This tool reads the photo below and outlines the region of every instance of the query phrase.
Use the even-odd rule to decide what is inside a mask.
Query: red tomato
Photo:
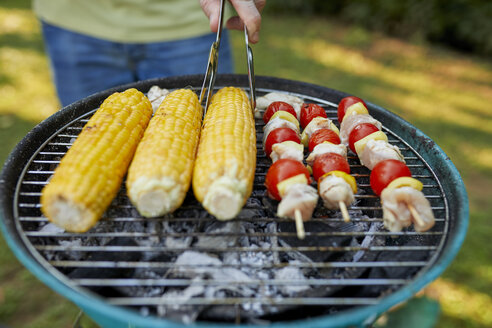
[[[301,142],[299,135],[293,130],[289,128],[284,127],[278,128],[271,131],[268,135],[265,142],[264,151],[268,157],[272,151],[272,146],[277,143],[285,141],[293,141],[299,143]]]
[[[354,104],[361,102],[367,109],[367,106],[365,102],[361,99],[357,97],[353,96],[348,96],[350,97],[346,97],[341,100],[338,106],[338,119],[339,123],[341,123],[347,109]]]
[[[263,118],[264,123],[267,124],[273,114],[278,111],[284,111],[288,112],[294,116],[297,120],[297,115],[293,107],[289,104],[285,102],[279,101],[275,101],[277,102],[272,102],[267,108],[264,113]]]
[[[301,108],[300,119],[300,123],[302,128],[304,128],[310,123],[313,118],[318,117],[323,117],[327,118],[327,115],[325,111],[321,106],[314,104],[308,104],[304,103]]]
[[[268,193],[270,197],[277,200],[281,200],[277,186],[281,182],[287,179],[300,174],[304,174],[309,182],[310,180],[310,175],[308,169],[300,162],[295,160],[289,159],[281,159],[272,164],[267,173],[265,179],[265,185],[267,188]]]
[[[326,141],[330,142],[334,144],[340,144],[340,139],[338,135],[333,131],[329,129],[322,129],[315,131],[311,136],[309,142],[308,149],[309,147],[309,152],[312,152],[315,147],[316,146],[321,143]]]
[[[342,171],[350,175],[350,167],[346,159],[342,156],[338,154],[334,153],[326,153],[319,156],[317,156],[313,164],[312,170],[313,172],[313,176],[316,182],[322,176],[327,173],[335,170]]]
[[[356,153],[355,146],[354,148],[354,143],[375,132],[379,131],[379,130],[375,125],[368,123],[362,123],[357,125],[352,129],[352,130],[349,135],[349,148],[355,153]]]
[[[411,177],[411,173],[408,167],[403,163],[397,160],[393,159],[388,159],[380,162],[376,164],[371,172],[370,177],[370,184],[375,194],[379,196],[384,188],[392,181],[397,178],[402,177]]]

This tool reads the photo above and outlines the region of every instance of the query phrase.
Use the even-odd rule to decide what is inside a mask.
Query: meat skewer
[[[304,147],[300,144],[299,129],[299,123],[293,114],[293,107],[284,102],[273,102],[268,107],[263,116],[264,121],[266,124],[264,128],[264,139],[263,147],[266,155],[272,159],[273,163],[269,169],[266,176],[265,183],[269,196],[280,201],[277,210],[277,216],[290,218],[295,220],[297,234],[299,239],[305,239],[305,232],[303,222],[310,219],[318,200],[318,195],[315,189],[310,186],[309,170],[303,165],[304,151]],[[282,127],[271,129],[268,127],[273,123]],[[289,121],[287,126],[279,120]]]
[[[404,158],[397,147],[389,144],[387,136],[381,130],[381,124],[369,115],[366,104],[362,99],[355,97],[345,97],[338,105],[338,118],[341,123],[340,134],[343,143],[349,146],[352,151],[357,154],[361,163],[371,170],[370,180],[372,189],[376,195],[380,196],[383,209],[383,222],[386,228],[394,233],[413,223],[416,231],[426,231],[434,225],[435,220],[429,202],[421,191],[423,187],[421,182],[411,177],[411,172],[405,163]]]
[[[354,195],[357,191],[355,179],[350,175],[350,167],[346,159],[347,151],[345,146],[340,143],[339,132],[338,128],[327,117],[323,108],[314,104],[306,104],[301,107],[301,125],[305,126],[301,139],[304,145],[308,147],[310,154],[306,160],[309,166],[312,167],[313,175],[318,184],[318,192],[323,201],[325,207],[331,209],[340,209],[345,222],[351,221],[346,207],[354,201]]]

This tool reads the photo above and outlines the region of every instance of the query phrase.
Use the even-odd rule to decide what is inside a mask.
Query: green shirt
[[[211,32],[208,19],[200,7],[199,0],[33,0],[33,8],[38,17],[45,22],[76,32],[111,41],[133,43],[167,41],[200,36]]]

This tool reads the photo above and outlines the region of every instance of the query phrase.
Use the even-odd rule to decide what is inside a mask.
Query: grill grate
[[[46,229],[48,221],[40,212],[40,194],[59,162],[92,114],[94,110],[63,126],[37,150],[19,178],[14,199],[14,214],[17,229],[27,248],[44,268],[74,289],[86,293],[96,292],[111,304],[133,308],[149,314],[159,314],[158,307],[180,303],[187,306],[223,306],[231,308],[237,323],[250,305],[259,305],[279,309],[291,306],[324,307],[324,313],[333,313],[350,307],[376,304],[381,295],[398,289],[432,266],[441,250],[448,232],[449,210],[441,185],[430,167],[417,152],[395,133],[383,127],[391,144],[398,146],[414,176],[424,183],[424,194],[431,204],[437,222],[430,231],[419,233],[410,228],[398,233],[391,233],[381,228],[382,214],[379,198],[373,195],[369,183],[369,170],[362,166],[353,154],[347,157],[359,189],[355,204],[349,208],[353,226],[359,224],[368,229],[364,230],[343,229],[347,226],[337,212],[325,210],[318,206],[311,221],[306,224],[306,241],[297,241],[293,221],[274,217],[275,203],[267,198],[263,184],[266,172],[272,162],[262,153],[262,120],[256,122],[258,146],[257,166],[253,192],[244,209],[235,222],[276,227],[259,231],[231,232],[216,232],[212,235],[203,230],[204,225],[215,221],[190,194],[181,208],[172,215],[161,218],[142,218],[129,202],[124,185],[99,224],[104,229],[95,229],[83,234],[78,234]],[[175,258],[186,251],[198,251],[222,256],[233,253],[240,257],[252,254],[272,255],[271,260],[246,264],[253,270],[281,269],[287,267],[332,273],[327,276],[313,276],[308,279],[251,279],[246,281],[194,280],[162,276],[144,279],[128,277],[124,274],[127,270],[176,270]],[[252,297],[240,297],[226,294],[221,297],[164,298],[159,295],[136,296],[103,294],[100,289],[117,288],[184,288],[192,284],[202,286],[310,286],[318,293],[296,293],[281,297],[260,296]],[[206,237],[218,240],[230,238],[248,238],[277,241],[264,247],[232,246],[221,245],[201,247],[193,244],[162,247],[144,241],[166,238],[172,240],[188,239],[194,241]],[[316,103],[324,107],[330,119],[337,121],[336,103],[300,94],[290,93],[310,102]],[[160,226],[163,222],[176,228],[170,232],[157,229],[149,232],[145,227]],[[294,252],[300,256],[309,257],[310,261],[286,261],[286,256]],[[179,270],[211,265],[187,263],[180,265]],[[244,268],[245,263],[227,263],[220,268]],[[109,277],[95,276],[89,272],[99,269],[109,272]],[[315,228],[322,224],[332,224],[341,229],[322,230]],[[151,260],[137,259],[133,254],[156,254]],[[348,238],[359,240],[359,244],[336,242]],[[73,278],[69,274],[85,270],[90,273]],[[257,89],[258,95],[279,90]],[[140,243],[124,244],[127,239],[138,240]],[[193,227],[192,231],[180,229],[179,225]],[[127,228],[136,225],[144,227],[133,231]],[[376,288],[364,294],[361,290],[372,287]],[[332,286],[335,291],[322,293],[318,290],[329,290]],[[124,241],[112,245],[111,240]]]

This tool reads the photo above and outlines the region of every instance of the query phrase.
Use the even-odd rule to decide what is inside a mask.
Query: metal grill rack
[[[342,275],[338,277],[312,278],[307,280],[279,279],[236,281],[202,280],[200,285],[222,285],[301,286],[306,284],[317,289],[336,287],[336,291],[328,295],[318,294],[285,296],[281,298],[261,297],[194,297],[180,302],[185,305],[225,306],[233,309],[236,322],[242,319],[238,305],[253,304],[275,307],[301,306],[327,309],[323,313],[339,312],[348,308],[377,304],[381,295],[362,295],[358,292],[366,286],[375,286],[381,294],[397,290],[422,274],[433,265],[444,244],[448,232],[449,210],[442,186],[428,163],[395,132],[383,127],[390,143],[399,147],[413,176],[424,183],[424,194],[431,204],[436,220],[435,226],[429,231],[419,233],[410,228],[398,233],[391,233],[383,229],[371,231],[326,231],[310,230],[308,222],[306,229],[306,242],[295,242],[294,222],[275,217],[266,199],[266,191],[263,185],[266,172],[272,163],[262,152],[262,120],[256,120],[258,146],[257,165],[253,194],[244,209],[254,214],[250,217],[241,215],[236,220],[241,222],[268,223],[275,222],[279,225],[276,231],[213,234],[213,238],[240,237],[245,236],[260,239],[283,238],[293,242],[266,248],[253,248],[243,246],[198,248],[194,247],[160,247],[149,245],[106,244],[108,240],[131,238],[145,239],[154,238],[200,238],[207,234],[198,228],[193,232],[166,232],[124,231],[110,229],[129,224],[150,224],[164,220],[172,224],[176,222],[199,226],[214,220],[190,194],[181,208],[172,215],[155,219],[142,218],[129,202],[123,186],[100,223],[106,225],[109,229],[93,230],[83,234],[41,230],[47,223],[40,210],[40,194],[60,160],[95,110],[94,110],[62,127],[45,142],[32,157],[19,179],[14,198],[14,218],[19,235],[30,252],[45,269],[76,291],[97,295],[99,290],[109,287],[184,287],[192,284],[190,279],[161,277],[144,279],[128,278],[120,274],[126,270],[147,269],[167,270],[176,266],[172,258],[187,250],[197,250],[219,254],[235,252],[240,256],[247,252],[274,254],[273,261],[250,266],[260,269],[295,267],[303,269],[345,271],[359,271],[358,276]],[[349,153],[348,160],[359,189],[355,204],[349,208],[353,224],[362,223],[370,225],[382,222],[382,212],[379,200],[371,191],[369,183],[369,170],[362,166],[355,155]],[[157,296],[138,297],[98,295],[111,304],[140,310],[144,307],[154,314],[156,307],[175,304],[176,300]],[[290,252],[336,254],[334,259],[295,263],[282,262],[282,255]],[[333,211],[326,211],[317,208],[310,223],[325,223],[342,224],[343,219]],[[317,103],[325,108],[329,118],[336,122],[336,104],[329,101],[301,94],[290,93],[312,103]],[[382,242],[368,245],[334,244],[326,241],[331,239],[350,237],[360,240],[369,235]],[[82,268],[111,270],[110,277],[79,276],[71,279],[69,273]],[[163,253],[163,260],[142,261],[119,254],[148,253]],[[368,269],[391,268],[398,273],[406,271],[406,275],[385,276],[376,270],[374,274],[367,274]],[[373,256],[362,256],[360,261],[344,261],[343,254],[357,252]],[[258,96],[277,90],[257,89]],[[239,268],[242,264],[229,264],[228,267]],[[91,240],[87,245],[79,240]],[[195,267],[192,262],[183,266]]]

